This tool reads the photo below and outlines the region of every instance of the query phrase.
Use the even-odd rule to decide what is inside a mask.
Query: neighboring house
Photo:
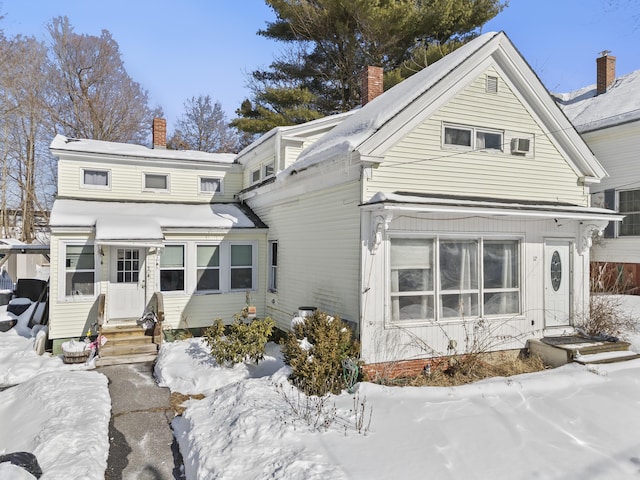
[[[613,267],[603,270],[608,274],[613,274],[608,280],[618,281],[617,287],[634,288],[636,294],[640,285],[640,166],[638,154],[640,150],[640,70],[616,78],[616,58],[603,51],[603,55],[596,59],[596,84],[565,94],[556,95],[558,103],[599,160],[605,167],[609,176],[593,189],[593,204],[616,210],[626,216],[621,223],[611,223],[605,230],[603,240],[597,242],[592,249],[592,260],[603,266]],[[593,272],[602,272],[601,268],[595,268]],[[611,284],[602,286],[616,288]]]
[[[132,306],[137,290],[118,281],[143,266],[145,301],[158,289],[165,296],[166,323],[171,327],[203,327],[219,316],[227,320],[242,306],[247,289],[259,316],[269,315],[285,330],[300,307],[315,307],[351,322],[360,337],[362,361],[371,365],[405,361],[401,366],[418,370],[429,357],[461,353],[481,343],[486,351],[523,348],[527,339],[572,331],[573,320],[588,308],[589,249],[592,236],[622,216],[590,205],[590,188],[605,176],[605,171],[505,34],[488,32],[381,95],[382,69],[369,67],[365,79],[363,108],[296,126],[275,128],[234,157],[163,150],[55,137],[51,151],[60,158],[59,196],[52,213],[52,337],[77,337],[92,320],[97,292],[107,293],[110,319],[133,317],[145,302]],[[224,179],[224,193],[199,197],[197,186],[200,177]],[[199,290],[198,279],[215,268],[220,287]],[[237,255],[252,260],[234,265],[233,245],[249,246]],[[211,219],[202,219],[196,210],[209,208]],[[228,286],[236,278],[243,279],[238,289]],[[210,255],[219,250],[219,268]],[[137,264],[124,262],[135,252]]]

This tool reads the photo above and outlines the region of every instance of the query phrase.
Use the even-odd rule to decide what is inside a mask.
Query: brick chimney
[[[597,69],[597,82],[596,91],[597,95],[605,93],[615,80],[615,75],[616,57],[609,55],[609,51],[606,50],[601,52],[601,56],[596,59]]]
[[[383,93],[383,67],[369,66],[361,73],[361,104],[364,106],[378,96]]]
[[[166,120],[162,118],[154,118],[152,126],[153,148],[156,149],[166,149]]]

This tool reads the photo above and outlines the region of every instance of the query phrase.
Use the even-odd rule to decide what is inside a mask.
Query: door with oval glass
[[[571,274],[572,270],[571,259],[571,242],[567,241],[554,241],[546,241],[544,250],[545,272],[544,296],[545,306],[545,327],[549,328],[566,326],[570,325],[571,311]]]
[[[108,301],[108,321],[139,319],[144,312],[145,302],[145,252],[145,248],[112,247],[110,252],[111,262]]]

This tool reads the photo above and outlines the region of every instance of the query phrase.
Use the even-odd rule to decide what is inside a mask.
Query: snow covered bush
[[[211,354],[220,365],[230,365],[247,361],[259,362],[264,357],[266,344],[274,328],[274,321],[269,317],[262,319],[258,319],[245,323],[240,315],[237,315],[233,324],[225,327],[221,319],[217,319],[212,326],[204,330],[204,338],[211,350]]]
[[[313,315],[300,319],[293,324],[293,329],[288,334],[282,346],[282,350],[285,363],[292,367],[291,381],[307,395],[324,395],[329,392],[338,393],[346,386],[343,376],[342,361],[347,358],[357,359],[359,355],[359,343],[353,339],[352,330],[338,317],[332,317],[323,312],[316,311]]]

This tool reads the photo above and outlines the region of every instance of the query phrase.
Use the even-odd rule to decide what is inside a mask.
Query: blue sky
[[[208,94],[221,103],[229,118],[233,118],[235,110],[249,93],[246,87],[248,73],[257,68],[267,66],[282,46],[255,34],[266,22],[275,19],[273,12],[260,0],[0,0],[0,27],[8,37],[17,34],[32,35],[42,40],[46,39],[45,26],[54,16],[67,15],[77,33],[99,35],[102,29],[108,30],[119,44],[128,74],[148,91],[152,106],[160,105],[164,109],[170,129],[178,116],[182,113],[185,100],[193,96]],[[610,50],[617,58],[617,74],[622,75],[640,68],[640,4],[635,0],[511,0],[510,6],[484,27],[483,32],[504,30],[550,91],[565,92],[595,83],[595,59],[602,50]]]

